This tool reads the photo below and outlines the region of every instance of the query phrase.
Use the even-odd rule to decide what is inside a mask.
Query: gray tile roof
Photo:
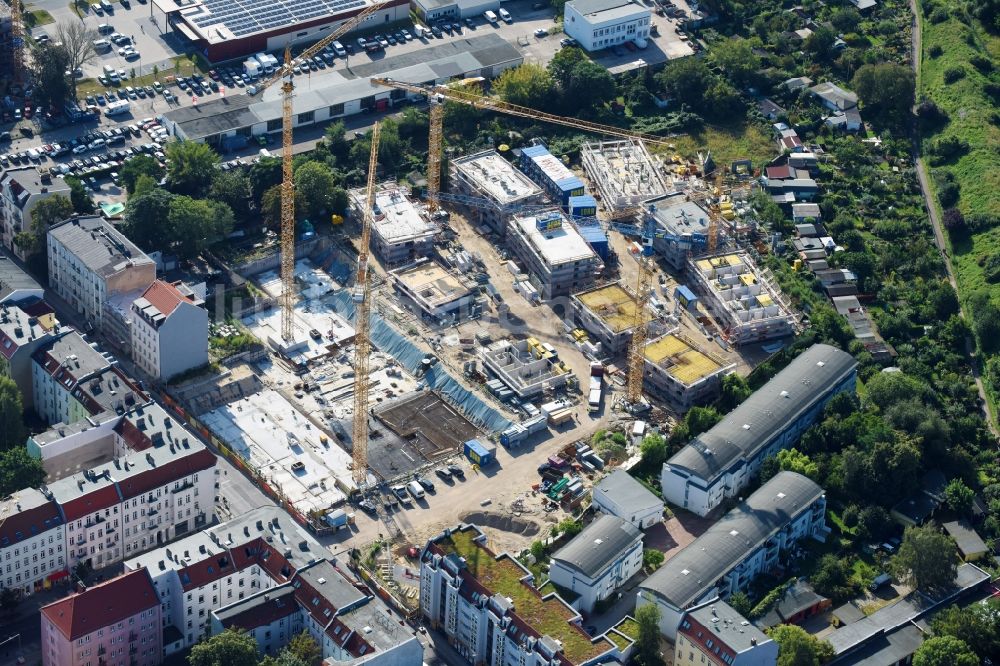
[[[957,545],[963,556],[968,557],[972,555],[980,555],[989,551],[988,547],[972,526],[966,520],[960,520],[942,524],[945,531],[955,540]]]
[[[712,428],[698,437],[667,461],[666,465],[684,469],[710,483],[742,457],[751,458],[799,416],[807,411],[833,386],[839,383],[855,372],[857,364],[852,356],[830,345],[816,344],[808,349]]]
[[[579,571],[586,576],[593,578],[630,548],[638,541],[642,540],[642,533],[629,522],[618,517],[601,513],[596,519],[567,544],[552,555],[552,559]]]
[[[42,290],[41,285],[32,277],[13,261],[6,256],[0,255],[0,302],[15,291],[22,290]]]
[[[724,576],[769,538],[787,525],[797,513],[823,495],[823,489],[807,478],[794,472],[782,471],[713,525],[701,536],[668,561],[642,584],[642,588],[652,591],[678,609],[685,608],[696,602]]]
[[[595,497],[599,495],[606,497],[624,510],[641,510],[658,505],[662,507],[663,501],[655,495],[627,472],[619,469],[613,472],[598,483],[594,488],[593,493]]]
[[[130,265],[153,264],[152,260],[115,228],[100,217],[94,216],[86,216],[69,219],[50,228],[49,236],[59,242],[93,272],[103,277],[110,276],[123,270]]]
[[[751,624],[740,613],[724,602],[718,601],[711,604],[707,604],[692,611],[687,615],[703,626],[712,630],[723,643],[737,653],[749,650],[756,646],[772,640],[759,629]]]
[[[329,561],[322,560],[304,569],[299,570],[298,577],[305,581],[342,613],[362,603],[368,598],[339,573]]]
[[[38,350],[34,357],[37,362],[41,364],[48,374],[60,379],[57,374],[59,366],[63,366],[76,381],[80,381],[97,374],[111,367],[112,362],[97,350],[76,331],[71,331]]]

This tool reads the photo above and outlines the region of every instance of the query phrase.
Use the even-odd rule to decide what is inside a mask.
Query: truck
[[[130,109],[129,99],[120,99],[108,103],[105,109],[105,114],[108,116],[112,116],[127,113]]]
[[[588,412],[597,412],[600,408],[603,390],[602,387],[604,368],[602,364],[598,362],[591,363],[590,374],[588,400]]]
[[[244,61],[243,66],[243,70],[245,75],[251,78],[255,78],[259,77],[262,71],[260,63],[255,59],[250,58]]]

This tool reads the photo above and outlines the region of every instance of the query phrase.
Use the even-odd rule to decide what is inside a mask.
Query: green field
[[[748,124],[737,127],[725,128],[707,127],[699,133],[676,137],[673,141],[676,148],[675,152],[684,156],[693,156],[700,151],[710,150],[716,164],[727,165],[736,159],[750,159],[757,166],[773,158],[776,152],[776,146],[769,133],[755,124]]]

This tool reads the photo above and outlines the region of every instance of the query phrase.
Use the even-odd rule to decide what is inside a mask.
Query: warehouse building
[[[689,272],[693,277],[692,286],[702,294],[704,305],[720,325],[727,340],[737,346],[793,335],[796,321],[791,306],[786,301],[777,284],[769,272],[757,266],[748,254],[740,252],[689,260]]]
[[[428,24],[439,20],[455,20],[482,15],[486,11],[497,11],[500,6],[500,0],[411,0],[411,7],[420,18]]]
[[[826,499],[823,489],[811,480],[795,472],[781,471],[667,562],[640,585],[637,602],[638,608],[652,603],[660,607],[660,631],[673,642],[686,613],[691,609],[745,590],[758,575],[773,568],[778,562],[801,539],[812,538],[822,541],[829,531],[825,524]]]
[[[572,373],[561,361],[546,353],[541,353],[526,340],[513,341],[505,340],[496,343],[481,350],[480,357],[487,371],[497,377],[521,399],[534,399],[549,391],[564,387]]]
[[[809,348],[713,427],[693,440],[664,464],[661,476],[661,486],[665,500],[704,517],[729,498],[738,496],[756,474],[763,459],[793,445],[803,432],[819,418],[826,403],[837,393],[855,390],[857,363],[851,355],[826,344],[816,344]]]
[[[514,217],[509,229],[508,240],[512,251],[521,261],[530,275],[532,284],[540,291],[542,299],[547,300],[585,290],[593,286],[597,275],[603,268],[601,261],[588,243],[560,212],[550,211],[535,215]]]
[[[384,264],[395,266],[412,263],[417,260],[430,256],[435,238],[440,230],[428,217],[427,208],[408,197],[406,192],[394,183],[383,183],[375,193],[374,218],[371,231],[371,248]],[[362,188],[350,191],[351,213],[358,220],[362,219],[366,203],[366,193]]]
[[[619,281],[607,285],[573,295],[571,299],[572,305],[572,320],[583,329],[595,340],[601,343],[603,352],[609,356],[615,356],[625,352],[630,344],[636,319],[636,304],[632,294],[625,290]],[[653,320],[652,313],[647,310],[643,314],[642,321],[644,326]]]
[[[520,149],[520,164],[521,170],[537,183],[563,206],[567,206],[571,197],[582,196],[586,191],[583,181],[578,177],[559,159],[551,154],[543,143]]]
[[[661,175],[659,167],[654,161],[641,141],[631,139],[585,143],[581,150],[581,160],[591,182],[595,184],[607,209],[620,210],[636,206],[651,198],[668,194],[668,187]]]
[[[362,11],[377,0],[284,0],[280,2],[265,0],[251,0],[236,3],[225,0],[154,0],[150,12],[176,38],[214,63],[234,59],[264,51],[282,51],[288,45],[303,45],[317,41]],[[369,30],[409,18],[409,3],[405,0],[389,0],[358,26],[356,30]]]
[[[590,52],[620,45],[630,41],[644,47],[650,34],[652,13],[649,7],[632,0],[571,0],[565,4],[563,25],[565,33],[577,41],[584,50]]]
[[[507,69],[521,64],[524,60],[518,49],[496,34],[485,34],[443,42],[414,51],[386,57],[352,66],[348,69],[325,69],[297,79],[293,102],[293,127],[303,127],[369,111],[383,111],[401,104],[424,101],[424,97],[371,84],[373,78],[390,78],[402,81],[431,84],[445,83],[454,78],[481,77],[492,79]],[[163,114],[165,129],[176,138],[204,142],[224,151],[251,137],[281,132],[282,104],[280,86],[272,86],[254,97],[244,94],[223,96],[192,106],[178,107]]]
[[[702,349],[684,335],[675,330],[648,343],[645,348],[644,357],[643,388],[651,395],[666,402],[675,410],[682,413],[694,406],[711,402],[718,396],[721,389],[722,378],[734,370],[736,363],[728,363],[710,352]]]
[[[543,203],[545,197],[540,187],[494,150],[488,150],[454,159],[451,163],[453,187],[461,194],[482,199],[482,205],[469,206],[469,222],[484,225],[501,234],[505,233],[509,219],[518,208],[526,205]]]
[[[393,284],[397,292],[414,304],[423,320],[440,324],[456,322],[473,314],[476,303],[476,296],[472,289],[457,277],[433,261],[423,261],[400,269],[391,273]]]

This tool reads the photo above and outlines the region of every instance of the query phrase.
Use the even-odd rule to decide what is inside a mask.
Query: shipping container
[[[483,442],[477,439],[465,441],[463,449],[464,455],[473,463],[482,467],[487,466],[495,462],[496,452],[496,447],[491,444]]]

